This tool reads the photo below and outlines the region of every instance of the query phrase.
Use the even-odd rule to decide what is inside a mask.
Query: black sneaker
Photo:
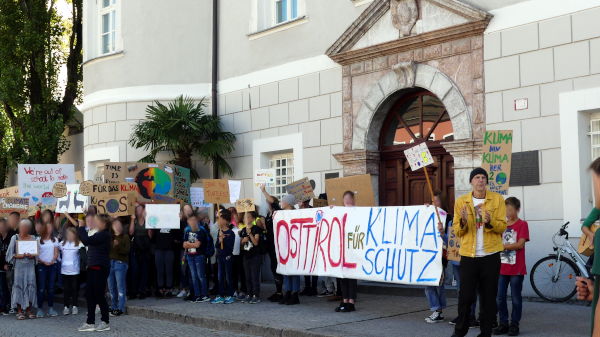
[[[425,318],[425,322],[428,323],[436,323],[444,321],[444,318],[441,312],[437,311],[434,311],[431,315]]]
[[[344,306],[347,303],[341,302],[339,306],[335,308],[335,312],[341,312],[343,310]]]
[[[114,310],[110,311],[110,316],[115,317],[117,317],[123,315],[123,311],[119,310]]]
[[[504,323],[501,323],[498,327],[493,330],[493,334],[496,335],[504,335],[508,333],[509,331],[509,329],[508,324]]]
[[[268,297],[268,300],[271,302],[279,302],[282,298],[284,296],[280,293],[275,293]]]
[[[450,325],[456,325],[458,320],[458,317],[456,317],[456,318],[450,321],[449,322]]]
[[[340,312],[351,312],[355,311],[355,307],[353,303],[345,303],[343,307],[344,308],[341,308]]]
[[[480,321],[478,320],[474,317],[471,317],[469,321],[469,328],[475,328],[480,326]]]
[[[511,324],[508,329],[508,336],[518,336],[519,334],[519,326],[516,324]]]
[[[186,296],[184,299],[184,301],[192,302],[195,301],[196,297],[196,296],[189,294],[191,295]]]

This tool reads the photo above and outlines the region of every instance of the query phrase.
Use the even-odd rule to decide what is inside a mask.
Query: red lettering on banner
[[[277,234],[276,239],[279,240],[279,234],[282,226],[283,227],[285,228],[286,232],[285,238],[287,239],[287,246],[288,248],[286,253],[287,253],[286,257],[284,259],[281,253],[281,245],[277,245],[278,247],[279,262],[284,265],[287,264],[290,255],[289,251],[290,239],[289,241],[290,234],[289,236],[290,233],[287,222],[283,220],[280,220],[277,224]]]
[[[343,263],[343,267],[346,268],[355,269],[356,267],[356,263],[346,261],[345,250],[345,246],[343,241],[342,239],[340,243],[341,247],[342,257]],[[342,220],[342,233],[345,233],[345,228],[346,224],[347,214],[344,214],[344,216]],[[336,219],[337,221],[337,218],[333,218]]]
[[[344,247],[344,236],[342,228],[340,221],[336,218],[334,218],[330,227],[329,234],[329,239],[328,243],[329,249],[328,253],[329,257],[329,261],[332,267],[337,267],[341,264],[342,260],[342,254],[339,255],[339,259],[337,262],[333,261],[332,257],[331,256],[331,246],[332,248],[331,241],[334,221],[338,224],[338,227],[340,235],[340,245]]]
[[[306,240],[304,256],[304,262],[303,269],[306,270],[306,265],[308,258],[308,251],[310,236],[311,229],[315,228],[318,226],[315,224],[307,224],[309,225],[304,225],[303,228],[306,228],[307,232],[307,236]],[[317,234],[318,232],[318,227],[317,229]]]
[[[292,242],[293,241],[295,244],[295,249],[296,250],[292,251],[291,244],[291,242],[289,246],[289,251],[292,258],[295,259],[297,255],[299,248],[300,248],[293,234],[294,230],[298,230],[299,232],[299,226],[295,224],[291,224],[289,235]]]

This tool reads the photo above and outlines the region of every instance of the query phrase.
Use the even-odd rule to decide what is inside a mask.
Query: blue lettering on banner
[[[421,271],[418,278],[417,277],[417,282],[423,282],[434,281],[438,279],[436,278],[422,278],[422,276],[429,265],[434,261],[436,257],[438,252],[437,251],[429,250],[423,250],[423,252],[432,254],[431,258],[430,258]]]
[[[415,222],[416,231],[415,236],[415,245],[418,245],[418,219],[419,211],[418,211],[414,214],[413,218],[410,221],[408,226],[408,230],[412,229],[413,222]],[[400,244],[402,245],[404,242],[404,235],[406,222],[409,218],[408,217],[408,212],[409,211],[405,210],[404,215],[402,230],[401,240]]]
[[[373,233],[373,225],[375,224],[381,213],[381,207],[378,211],[377,216],[373,219],[373,208],[370,209],[368,224],[367,231],[367,238],[366,243],[368,246],[369,242],[369,237],[372,237],[376,247],[377,246],[378,246],[377,242]]]
[[[425,236],[432,236],[435,244],[436,249],[437,247],[437,235],[435,235],[439,232],[436,230],[434,214],[432,213],[428,219],[423,233],[419,247],[422,247]],[[427,229],[430,228],[431,226],[431,232],[427,232]]]

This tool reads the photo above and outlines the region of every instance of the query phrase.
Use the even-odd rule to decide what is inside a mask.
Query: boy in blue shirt
[[[235,240],[235,235],[232,229],[231,218],[231,212],[226,209],[221,209],[218,215],[217,222],[219,227],[218,236],[215,245],[217,256],[219,291],[219,295],[210,303],[217,304],[221,303],[230,304],[235,302],[233,295],[232,270],[232,259]]]
[[[186,252],[186,257],[190,270],[195,298],[194,302],[198,303],[210,301],[208,294],[208,289],[205,269],[206,259],[205,254],[206,250],[207,234],[203,228],[199,228],[197,215],[193,214],[187,218],[188,226],[185,230],[183,241],[183,247]]]

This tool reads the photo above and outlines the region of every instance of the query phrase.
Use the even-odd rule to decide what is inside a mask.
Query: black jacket
[[[110,261],[109,256],[111,245],[111,235],[108,230],[100,231],[89,237],[85,227],[78,227],[78,233],[80,240],[88,249],[87,253],[88,259],[87,263],[88,267],[93,266],[110,267]]]

